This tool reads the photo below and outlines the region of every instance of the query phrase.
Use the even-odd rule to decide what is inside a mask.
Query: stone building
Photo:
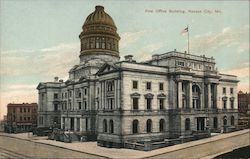
[[[104,11],[104,7],[100,6],[96,6],[95,11],[88,16],[83,24],[82,31],[79,37],[81,42],[80,62],[69,71],[69,79],[64,82],[56,78],[54,82],[40,83],[37,88],[39,92],[39,109],[38,126],[51,126],[55,121],[61,124],[61,128],[65,130],[71,130],[89,139],[94,139],[98,141],[98,145],[110,147],[125,147],[136,148],[136,144],[140,146],[145,150],[153,149],[152,143],[159,142],[163,144],[155,147],[166,146],[169,139],[186,139],[209,135],[210,132],[215,132],[228,131],[234,129],[237,125],[237,85],[238,81],[236,76],[231,75],[221,74],[217,71],[214,58],[208,58],[203,55],[199,56],[177,51],[176,50],[161,54],[153,55],[151,60],[143,62],[136,62],[131,54],[126,56],[124,61],[119,61],[119,36],[113,19]]]
[[[7,107],[7,124],[4,131],[12,133],[13,132],[22,132],[31,131],[32,129],[33,128],[37,126],[37,107],[38,107],[37,103],[30,103],[32,104],[26,103],[24,103],[20,104],[8,104]]]
[[[241,91],[239,91],[238,96],[238,109],[239,113],[246,114],[248,113],[246,112],[250,112],[250,93],[244,93]]]

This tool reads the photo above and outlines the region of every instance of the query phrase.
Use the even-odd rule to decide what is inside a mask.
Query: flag
[[[188,27],[185,28],[185,29],[181,31],[181,35],[185,35],[188,31]]]

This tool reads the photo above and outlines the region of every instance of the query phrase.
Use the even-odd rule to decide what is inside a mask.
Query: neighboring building
[[[39,92],[39,115],[38,126],[51,126],[55,122],[61,123],[61,128],[67,130],[71,130],[84,136],[98,141],[98,145],[110,147],[136,147],[135,144],[142,145],[143,149],[147,150],[168,145],[168,140],[173,139],[198,138],[202,136],[209,136],[209,132],[214,132],[229,131],[236,128],[238,119],[237,100],[237,77],[232,75],[220,74],[215,67],[215,59],[203,56],[193,55],[176,51],[177,50],[157,55],[153,55],[151,60],[139,63],[134,60],[132,55],[125,56],[125,61],[119,61],[119,36],[115,25],[112,18],[105,12],[103,6],[96,6],[96,10],[87,17],[83,26],[83,30],[79,37],[81,41],[80,63],[74,66],[69,72],[69,79],[65,82],[56,78],[54,82],[40,83],[37,88]],[[156,141],[162,144],[151,145]]]
[[[239,113],[246,114],[249,110],[250,112],[250,93],[244,93],[241,91],[239,91],[238,96],[238,107]]]
[[[36,127],[37,119],[37,107],[38,107],[37,103],[30,103],[32,104],[27,103],[23,103],[21,104],[8,104],[7,107],[7,124],[5,130],[7,132],[11,132],[9,133],[16,132],[20,132],[31,131],[32,129],[32,128]]]
[[[0,131],[4,131],[5,129],[5,127],[7,123],[7,115],[4,115],[3,118],[4,119],[0,121]]]

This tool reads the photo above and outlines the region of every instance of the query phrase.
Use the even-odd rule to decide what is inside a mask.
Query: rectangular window
[[[147,100],[146,98],[147,110],[151,110],[151,103],[152,99],[148,98]]]
[[[223,102],[223,108],[226,109],[227,107],[227,101],[225,99]]]
[[[58,94],[56,93],[54,93],[54,99],[58,99]]]
[[[22,108],[20,108],[20,112],[22,112]]]
[[[54,111],[57,111],[58,109],[58,104],[54,104]]]
[[[24,117],[24,120],[26,120],[26,117]]]
[[[184,66],[184,62],[180,61],[178,61],[177,64],[179,66]]]
[[[69,91],[69,97],[73,96],[72,95],[72,91]]]
[[[164,87],[163,83],[159,83],[159,90],[162,91],[164,90]]]
[[[78,105],[80,111],[81,109],[81,102],[78,102]]]
[[[146,84],[146,88],[147,90],[151,90],[151,82],[147,82]]]
[[[133,89],[138,89],[138,81],[134,81],[132,82],[133,84]]]
[[[28,121],[30,121],[30,117],[28,117]]]
[[[164,99],[159,99],[159,102],[160,110],[163,110],[164,108]]]
[[[138,98],[133,98],[133,110],[138,110]]]
[[[223,87],[223,94],[226,94],[226,89],[227,88]]]
[[[231,109],[234,109],[234,100],[231,100],[230,103]]]
[[[28,108],[28,112],[30,112],[30,108]]]
[[[86,111],[87,105],[87,101],[84,101],[84,108]]]
[[[24,108],[24,112],[26,112],[26,108]]]
[[[233,94],[233,88],[230,88],[230,93]]]
[[[87,89],[85,87],[84,91],[84,95],[87,95]]]

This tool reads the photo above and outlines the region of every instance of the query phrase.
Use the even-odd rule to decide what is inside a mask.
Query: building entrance
[[[72,130],[73,132],[74,128],[74,118],[72,116],[70,119],[71,126],[70,124],[70,130]]]
[[[205,117],[198,117],[197,120],[197,131],[204,131],[205,129]]]

